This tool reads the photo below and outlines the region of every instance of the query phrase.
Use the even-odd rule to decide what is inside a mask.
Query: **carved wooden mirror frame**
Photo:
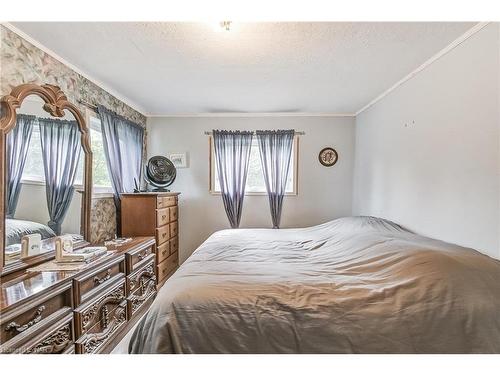
[[[65,109],[74,115],[81,133],[81,144],[85,155],[84,176],[84,186],[82,218],[83,237],[86,241],[90,241],[90,215],[92,192],[92,156],[89,131],[83,115],[75,105],[69,102],[63,91],[57,86],[51,85],[21,84],[13,89],[9,95],[3,96],[0,100],[2,115],[0,119],[0,174],[2,181],[0,187],[0,275],[15,272],[50,259],[55,256],[53,251],[30,257],[26,260],[15,262],[5,267],[4,262],[5,236],[6,174],[7,169],[6,160],[6,137],[9,131],[16,125],[17,109],[21,107],[23,101],[27,96],[36,95],[44,101],[43,109],[54,117],[65,117]]]

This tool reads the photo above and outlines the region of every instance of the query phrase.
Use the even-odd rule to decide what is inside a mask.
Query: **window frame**
[[[293,167],[292,192],[285,192],[285,196],[298,196],[298,170],[299,140],[299,136],[295,134],[293,142]],[[210,194],[215,195],[221,195],[221,191],[215,190],[215,163],[214,148],[213,137],[211,134],[208,141],[209,143],[209,184],[208,188]],[[249,192],[245,191],[245,196],[267,196],[267,191],[259,192]]]

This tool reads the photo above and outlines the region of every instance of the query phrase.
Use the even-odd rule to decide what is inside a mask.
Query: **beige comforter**
[[[370,217],[341,218],[312,228],[279,230],[261,229],[224,230],[214,234],[198,248],[161,289],[151,308],[136,330],[129,346],[132,353],[500,353],[500,262],[469,249],[416,235],[388,221]]]

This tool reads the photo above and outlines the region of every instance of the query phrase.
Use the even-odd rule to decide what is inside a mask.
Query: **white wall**
[[[15,217],[17,219],[29,220],[47,225],[49,218],[46,197],[46,187],[42,184],[22,183],[18,203],[16,208]],[[77,234],[81,233],[80,223],[81,221],[81,216],[82,194],[76,191],[75,191],[68,211],[61,226],[61,233],[68,233]]]
[[[424,235],[475,248],[493,256],[500,257],[499,238],[500,219],[499,88],[499,29],[497,23],[487,26],[422,71],[356,118],[356,153],[353,208],[355,214],[372,215],[390,219]]]
[[[281,224],[281,228],[310,226],[351,214],[354,129],[354,119],[350,117],[212,117],[169,118],[148,118],[148,157],[178,152],[187,152],[189,168],[177,170],[177,178],[170,189],[181,192],[180,201],[180,261],[184,261],[205,239],[215,231],[229,227],[220,195],[210,195],[209,190],[209,138],[203,132],[215,129],[293,129],[305,131],[306,135],[300,137],[299,147],[298,196],[285,196]],[[246,196],[243,209],[241,227],[272,227],[267,196]],[[328,168],[320,165],[317,158],[320,150],[327,146],[333,146],[339,152],[339,161],[334,167]]]

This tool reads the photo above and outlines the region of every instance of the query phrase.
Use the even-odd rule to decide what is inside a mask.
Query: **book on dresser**
[[[151,236],[155,237],[156,245],[156,272],[158,285],[162,285],[177,268],[179,264],[178,247],[179,247],[178,234],[178,197],[180,193],[172,192],[145,192],[141,193],[121,194],[121,235],[125,237],[147,236]]]

